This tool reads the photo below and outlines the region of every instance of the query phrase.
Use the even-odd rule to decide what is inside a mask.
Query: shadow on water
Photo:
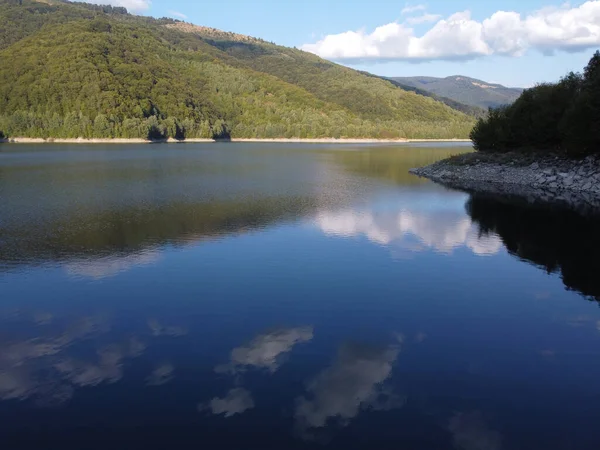
[[[600,248],[600,215],[592,216],[583,216],[572,210],[541,204],[533,205],[514,199],[478,194],[472,194],[466,205],[466,210],[474,222],[478,224],[483,233],[495,233],[499,235],[508,251],[514,256],[543,268],[550,273],[560,273],[564,284],[570,290],[578,292],[592,300],[600,301],[600,261],[597,255]]]

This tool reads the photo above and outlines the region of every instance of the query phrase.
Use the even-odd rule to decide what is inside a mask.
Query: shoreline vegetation
[[[475,152],[446,159],[425,167],[412,169],[411,173],[451,187],[472,192],[512,195],[525,198],[531,202],[539,200],[565,203],[570,206],[600,209],[600,98],[600,52],[596,51],[582,74],[571,72],[557,83],[545,83],[526,90],[512,105],[490,110],[486,118],[479,119],[470,135],[474,146]]]
[[[475,149],[483,153],[498,153],[515,152],[524,154],[533,152],[562,155],[566,157],[576,158],[600,153],[600,71],[600,52],[596,51],[582,73],[571,72],[555,83],[543,83],[526,90],[513,104],[490,110],[487,117],[479,119],[470,134]]]
[[[31,144],[53,143],[56,144],[131,144],[135,143],[142,144],[175,143],[207,143],[224,142],[241,143],[245,142],[250,143],[296,143],[351,144],[407,143],[430,142],[451,142],[464,143],[471,141],[468,139],[377,139],[329,138],[317,138],[313,139],[293,138],[272,138],[268,139],[258,138],[237,138],[218,140],[220,139],[190,139],[180,140],[172,139],[150,140],[134,138],[123,138],[89,139],[80,138],[68,139],[53,139],[16,137],[10,138],[0,139],[0,143]]]

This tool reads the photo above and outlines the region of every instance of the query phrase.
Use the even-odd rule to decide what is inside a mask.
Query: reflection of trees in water
[[[118,210],[90,212],[83,214],[77,212],[53,221],[20,222],[10,226],[0,227],[1,240],[0,251],[0,268],[20,264],[34,264],[52,261],[62,261],[75,264],[69,268],[76,273],[83,272],[93,276],[96,268],[89,264],[88,258],[121,257],[117,261],[103,261],[111,267],[104,267],[101,271],[119,271],[119,266],[128,263],[128,256],[164,244],[178,244],[259,229],[274,223],[295,218],[316,206],[314,198],[274,197],[257,200],[203,203],[176,203],[163,206],[145,205]],[[80,266],[76,265],[79,260],[84,260]]]
[[[432,147],[421,146],[401,147],[396,146],[388,147],[378,147],[361,151],[341,151],[337,150],[331,153],[333,160],[341,164],[346,170],[365,176],[381,179],[402,185],[415,185],[428,183],[427,179],[416,177],[408,172],[412,168],[425,166],[454,155],[471,151],[472,147],[465,145],[453,145],[445,147],[440,145]]]
[[[294,220],[320,209],[343,205],[364,189],[354,174],[404,184],[420,183],[420,179],[407,173],[410,168],[427,164],[457,152],[468,151],[469,147],[384,147],[358,151],[339,148],[320,152],[336,163],[330,168],[329,162],[316,164],[315,150],[310,150],[310,158],[304,153],[297,153],[293,162],[277,163],[278,159],[239,155],[231,158],[184,161],[159,161],[166,166],[159,170],[153,158],[150,168],[143,162],[127,163],[109,160],[73,163],[64,169],[60,157],[51,165],[44,161],[35,167],[35,178],[30,175],[31,165],[0,167],[2,187],[6,191],[4,207],[0,209],[0,270],[24,264],[32,265],[50,262],[70,263],[67,270],[74,275],[99,278],[122,271],[129,267],[151,263],[159,258],[159,248],[164,244],[179,244],[259,229],[284,221]],[[20,183],[24,179],[35,179],[32,185]]]
[[[585,217],[571,210],[540,205],[533,205],[496,197],[473,194],[465,207],[473,220],[480,225],[482,232],[493,232],[499,235],[509,252],[518,257],[543,267],[549,272],[559,272],[567,288],[600,301],[600,260],[597,255],[600,248],[600,217]]]

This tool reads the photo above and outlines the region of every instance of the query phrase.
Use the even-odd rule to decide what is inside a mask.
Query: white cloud
[[[165,326],[160,323],[157,319],[150,319],[146,322],[151,331],[153,336],[158,337],[164,336],[173,337],[178,337],[186,335],[188,331],[185,327],[177,326]]]
[[[418,332],[415,337],[415,342],[420,343],[424,342],[427,338],[427,334],[423,332]]]
[[[54,317],[53,314],[47,312],[41,311],[37,311],[32,314],[32,318],[35,323],[39,325],[46,325],[51,323]]]
[[[37,383],[33,380],[29,373],[21,368],[16,368],[12,370],[6,370],[0,371],[0,399],[4,400],[19,399],[23,399],[28,397],[36,391]]]
[[[62,374],[65,379],[77,386],[96,386],[103,383],[115,383],[121,379],[123,375],[123,360],[138,357],[145,351],[146,346],[134,337],[124,344],[108,346],[97,352],[98,360],[94,362],[83,361],[71,358],[66,358],[56,363],[54,368]]]
[[[371,348],[354,345],[347,345],[341,348],[337,357],[333,364],[318,375],[308,386],[307,390],[310,398],[300,397],[297,401],[294,417],[296,422],[296,429],[302,436],[309,437],[311,429],[325,427],[330,420],[337,420],[342,426],[358,415],[361,409],[372,406],[376,409],[388,409],[402,405],[403,401],[395,401],[394,396],[381,390],[382,383],[390,377],[393,365],[397,358],[400,350],[399,346],[395,344],[385,348]],[[381,402],[381,394],[390,396],[392,401]]]
[[[176,11],[170,10],[168,12],[169,15],[182,19],[187,19],[187,16],[184,14]]]
[[[139,12],[144,11],[149,9],[151,5],[151,0],[98,0],[89,2],[102,5],[108,5],[121,7],[125,7],[128,11],[133,12]]]
[[[499,432],[490,429],[480,412],[472,412],[470,413],[456,413],[450,420],[448,428],[453,435],[455,448],[463,450],[502,450],[502,438]]]
[[[60,380],[44,380],[44,382],[40,382],[37,376],[27,367],[19,367],[6,371],[0,371],[0,400],[24,400],[30,398],[35,398],[35,403],[39,406],[57,406],[68,401],[73,395],[74,389],[70,386],[61,382]]]
[[[223,414],[227,417],[230,417],[236,414],[240,414],[250,409],[254,408],[254,401],[250,392],[243,388],[235,388],[230,390],[224,398],[214,398],[207,404],[202,404],[197,408],[201,411],[209,408],[213,414],[218,415]]]
[[[420,249],[413,246],[405,240],[411,236],[415,237],[426,247],[444,253],[450,253],[458,248],[465,247],[478,255],[494,255],[502,248],[502,242],[496,234],[480,235],[478,227],[467,217],[461,214],[449,212],[433,213],[402,210],[398,212],[384,212],[348,210],[348,211],[320,213],[315,220],[316,224],[324,233],[348,237],[364,235],[371,241],[386,246],[393,244],[415,251]]]
[[[303,49],[327,59],[351,62],[370,60],[384,61],[399,60],[425,61],[430,60],[451,60],[470,59],[491,55],[522,56],[527,50],[534,49],[547,54],[557,51],[575,52],[600,45],[600,0],[586,2],[578,6],[565,5],[558,7],[545,8],[524,16],[516,12],[499,11],[480,22],[472,18],[469,11],[458,12],[440,20],[421,36],[417,36],[411,24],[421,23],[418,17],[409,18],[405,23],[393,22],[376,28],[373,32],[351,31],[327,36],[316,43],[303,45]],[[406,13],[417,11],[416,7],[406,7]],[[424,14],[421,18],[433,18],[431,14]]]
[[[404,15],[426,10],[426,6],[422,4],[418,4],[420,5],[408,5],[401,10],[401,14]]]
[[[52,327],[35,327],[36,336],[32,338],[11,339],[10,334],[0,335],[0,400],[17,399],[22,401],[32,399],[37,405],[50,406],[66,402],[71,398],[78,387],[91,387],[106,383],[117,383],[123,376],[125,362],[142,356],[147,345],[133,335],[118,343],[110,344],[97,348],[95,357],[85,359],[74,356],[71,350],[81,341],[87,341],[94,347],[95,341],[105,341],[111,330],[110,325],[103,316],[93,316],[78,318],[74,320],[65,320],[49,313],[36,312],[32,315],[16,311],[15,317],[28,317],[37,324],[46,324],[52,319]],[[174,368],[170,363],[166,362],[155,368],[146,381],[148,385],[156,386],[164,384],[173,379]],[[154,336],[179,336],[187,331],[177,327],[165,327],[154,321],[148,321]],[[0,328],[5,324],[0,320]]]
[[[434,22],[439,20],[443,16],[436,14],[432,14],[426,13],[419,16],[411,17],[406,20],[406,23],[412,25]]]
[[[172,380],[173,378],[174,367],[169,363],[165,363],[155,368],[147,379],[145,383],[149,386],[160,386],[166,384]]]
[[[20,341],[0,341],[0,400],[11,399],[25,400],[34,399],[36,403],[47,406],[60,404],[70,399],[76,386],[94,386],[104,382],[116,382],[122,377],[122,363],[124,359],[138,357],[146,347],[134,337],[124,343],[105,347],[98,351],[97,362],[80,361],[69,356],[68,351],[74,342],[107,332],[106,325],[101,318],[86,317],[57,330],[58,334],[47,337],[40,336]]]
[[[155,264],[161,257],[161,253],[155,250],[148,250],[134,254],[122,256],[111,256],[85,260],[69,263],[65,265],[65,269],[69,275],[89,278],[97,280],[112,277],[136,267],[141,267]]]
[[[259,335],[246,345],[238,347],[233,349],[230,356],[230,361],[227,365],[219,366],[215,369],[218,372],[237,372],[242,371],[249,366],[256,368],[268,369],[271,372],[275,372],[279,367],[281,363],[281,356],[291,351],[296,344],[307,342],[313,338],[313,327],[303,327],[301,328],[291,328],[278,330],[265,334]]]

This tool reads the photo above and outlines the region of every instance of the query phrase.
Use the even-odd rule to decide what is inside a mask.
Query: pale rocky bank
[[[203,143],[226,142],[265,143],[304,143],[327,144],[384,144],[442,142],[457,143],[470,142],[466,139],[381,139],[359,138],[316,138],[312,139],[296,138],[234,138],[225,140],[203,139],[194,138],[182,140],[176,140],[171,138],[152,141],[144,139],[132,138],[111,138],[107,139],[95,138],[88,139],[82,138],[47,138],[10,137],[10,138],[0,139],[0,143],[10,143],[39,144],[43,143],[66,144],[109,144],[158,143]]]
[[[449,158],[424,167],[411,169],[411,173],[431,180],[452,188],[472,192],[507,195],[521,197],[530,202],[545,202],[558,203],[587,212],[600,210],[600,157],[589,156],[583,159],[569,159],[556,156],[519,154],[513,153],[502,154],[469,153]]]

